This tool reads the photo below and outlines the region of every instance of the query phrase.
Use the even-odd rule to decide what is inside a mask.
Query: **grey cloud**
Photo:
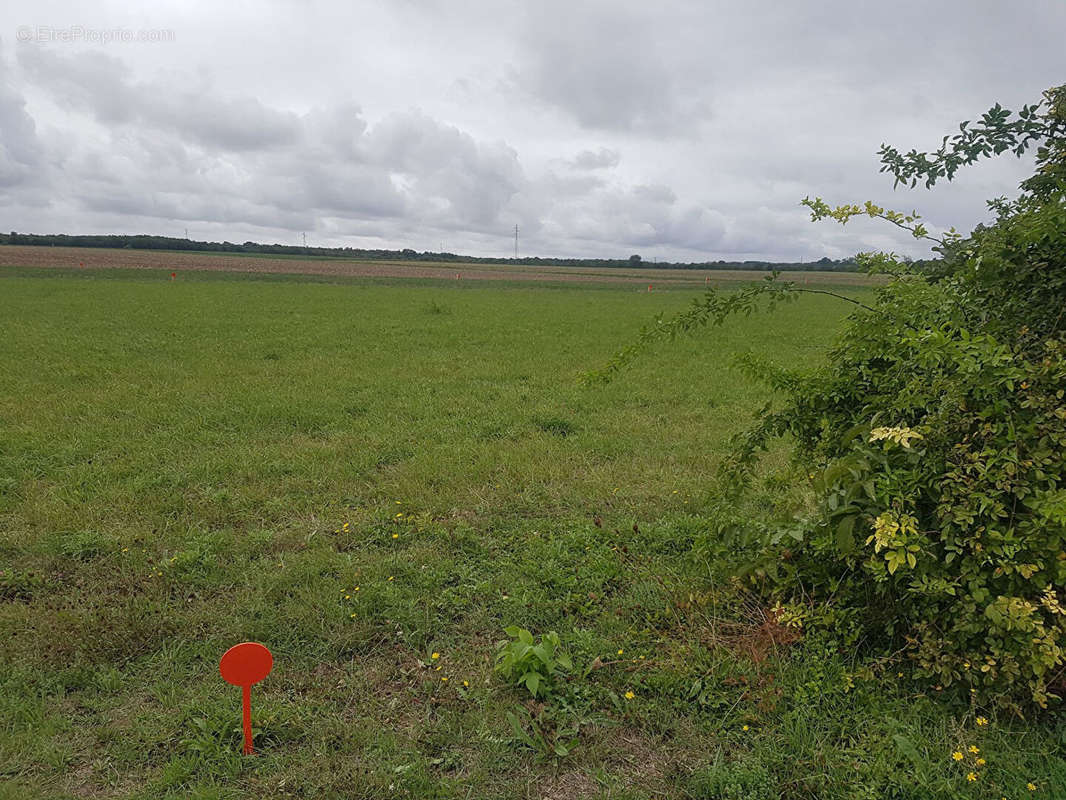
[[[658,184],[654,185],[638,185],[632,188],[634,195],[650,203],[671,205],[676,202],[677,198],[676,193],[668,186]]]
[[[663,57],[652,34],[656,17],[654,7],[631,7],[609,2],[580,3],[546,2],[529,7],[527,23],[520,39],[520,55],[512,77],[516,86],[550,106],[556,107],[576,119],[582,126],[592,129],[680,134],[709,113],[705,99],[685,94],[680,78]]]
[[[21,184],[31,182],[41,167],[42,149],[37,136],[36,125],[26,109],[25,97],[12,85],[11,77],[0,50],[0,133],[0,187],[9,189]]]
[[[504,143],[485,143],[454,127],[442,124],[420,112],[412,111],[390,115],[370,130],[366,138],[366,151],[371,159],[400,174],[403,178],[420,216],[439,223],[443,218],[465,223],[476,228],[483,228],[497,220],[499,213],[524,182],[524,176],[515,151]]]
[[[228,102],[206,90],[186,110],[181,126],[166,124],[181,105],[176,101],[131,107],[150,91],[130,81],[128,71],[113,58],[94,53],[57,56],[40,53],[19,59],[34,81],[70,113],[90,115],[107,129],[103,140],[79,136],[62,158],[62,169],[51,177],[75,185],[71,194],[87,211],[166,219],[248,223],[266,228],[308,228],[320,217],[349,217],[393,221],[397,229],[416,226],[489,230],[500,224],[499,215],[526,181],[515,151],[504,143],[478,141],[467,133],[418,111],[392,113],[371,126],[351,102],[312,110],[301,116],[259,105],[257,114],[247,113],[252,101],[236,103],[226,118],[214,112]],[[13,135],[24,128],[33,133],[32,119],[22,114],[5,134],[4,143],[13,149],[21,140]],[[236,120],[259,134],[227,134],[242,128]],[[284,131],[284,136],[264,136],[263,130]],[[259,125],[262,117],[279,125]]]
[[[720,213],[694,204],[679,204],[671,188],[660,185],[599,185],[586,192],[568,197],[555,191],[556,182],[549,180],[541,184],[543,217],[540,221],[544,236],[565,240],[606,241],[615,246],[627,247],[669,246],[703,251],[716,245],[725,233],[726,221]]]
[[[294,143],[299,129],[299,119],[295,114],[268,108],[256,98],[249,96],[226,98],[213,95],[208,85],[186,90],[180,85],[135,81],[128,67],[115,57],[102,53],[64,55],[42,47],[26,44],[18,48],[19,63],[31,80],[52,93],[59,101],[88,112],[99,122],[109,125],[141,125],[157,129],[177,131],[196,143],[238,150],[252,149]]]
[[[584,170],[592,170],[616,167],[621,161],[621,155],[615,150],[601,146],[598,150],[582,150],[570,163],[574,168]]]

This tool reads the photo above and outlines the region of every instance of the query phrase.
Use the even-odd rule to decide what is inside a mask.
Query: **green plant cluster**
[[[504,631],[512,638],[498,642],[494,669],[507,682],[525,687],[534,698],[540,698],[558,688],[572,666],[571,657],[561,648],[558,634],[553,631],[543,635],[538,644],[529,631],[515,626],[508,626]]]
[[[899,646],[936,688],[961,687],[983,699],[1017,700],[1024,691],[1041,706],[1056,696],[1066,657],[1066,485],[1066,180],[1026,185],[1016,203],[994,202],[999,219],[964,238],[952,235],[940,241],[941,260],[930,268],[915,268],[883,253],[866,261],[894,275],[871,308],[857,310],[825,366],[811,375],[771,376],[786,393],[783,406],[765,414],[737,460],[744,466],[770,437],[791,433],[817,499],[818,510],[790,529],[790,537],[763,537],[749,576],[783,600],[816,599],[832,605],[826,618],[888,647]],[[1050,175],[1063,151],[1062,88],[1049,93],[1037,174]],[[833,210],[818,201],[807,201],[815,218],[846,219],[857,212],[890,218],[882,209],[852,206]],[[916,216],[892,215],[890,221],[917,229]],[[1030,139],[1038,118],[1028,109],[1024,121]],[[1007,126],[1008,115],[998,112],[984,121]],[[903,177],[915,177],[916,157]]]
[[[554,758],[565,758],[577,747],[582,726],[592,721],[590,698],[586,686],[571,684],[573,665],[571,657],[562,646],[555,630],[542,635],[538,643],[531,632],[518,626],[510,626],[504,629],[509,638],[498,642],[494,670],[499,677],[513,686],[526,689],[536,703],[516,706],[505,714],[517,743],[530,748],[541,755]]]
[[[934,261],[912,263],[888,253],[859,254],[869,271],[892,276],[871,304],[859,303],[823,367],[808,374],[747,360],[742,366],[768,383],[784,400],[777,408],[765,407],[755,428],[740,437],[728,470],[738,486],[750,486],[760,453],[781,435],[795,441],[795,463],[811,486],[811,506],[787,523],[734,524],[714,558],[777,603],[779,617],[836,631],[845,646],[865,642],[874,651],[912,659],[916,674],[935,688],[1013,704],[1028,698],[1043,706],[1059,695],[1066,664],[1066,501],[1066,86],[1047,91],[1043,104],[1025,108],[1016,121],[999,105],[932,157],[882,148],[882,161],[901,183],[952,177],[958,167],[1000,152],[1021,153],[1037,142],[1036,174],[1022,184],[1017,201],[991,200],[997,219],[964,237],[952,230],[935,237],[915,213],[903,214],[871,204],[831,207],[820,199],[804,200],[814,220],[877,217],[936,244]],[[648,329],[600,374],[608,378],[653,339],[665,338],[792,298],[805,289],[775,279],[729,298],[712,292],[674,319]]]

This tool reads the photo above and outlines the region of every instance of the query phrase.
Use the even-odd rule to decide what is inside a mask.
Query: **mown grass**
[[[719,501],[712,476],[729,440],[767,398],[732,363],[745,349],[791,364],[816,364],[848,309],[830,297],[809,297],[769,318],[752,318],[652,352],[612,385],[585,387],[578,382],[657,313],[679,309],[693,294],[612,288],[443,285],[391,280],[262,280],[190,274],[173,283],[147,273],[59,275],[11,269],[0,277],[0,797],[516,797],[877,798],[1065,796],[1064,728],[1049,719],[975,721],[981,710],[952,707],[912,689],[905,675],[890,685],[853,679],[855,655],[826,649],[814,636],[758,659],[758,617],[715,606],[730,590],[714,583],[704,553]],[[539,633],[556,629],[577,663],[564,711],[538,705],[492,675],[494,644],[511,623]],[[239,757],[239,691],[221,681],[216,662],[227,646],[248,638],[266,643],[275,654],[275,672],[253,691],[259,756]],[[555,719],[578,726],[578,746],[563,759],[523,746],[506,719],[517,706],[542,719],[547,736]]]

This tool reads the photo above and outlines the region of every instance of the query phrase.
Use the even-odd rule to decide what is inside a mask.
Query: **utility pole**
[[[188,230],[189,229],[185,228],[185,239],[187,240],[189,239]]]
[[[519,227],[516,223],[514,233],[515,238],[514,251],[514,257],[516,261],[518,258],[519,228]]]
[[[306,248],[307,246],[307,241],[306,232],[302,232],[303,242],[303,247]]]

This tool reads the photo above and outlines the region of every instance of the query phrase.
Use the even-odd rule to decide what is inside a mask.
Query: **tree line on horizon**
[[[737,261],[673,262],[660,261],[650,262],[635,254],[625,259],[561,258],[526,257],[518,258],[477,257],[446,252],[415,251],[409,248],[392,250],[343,247],[318,247],[260,243],[249,241],[242,243],[197,241],[184,238],[149,235],[98,235],[30,234],[14,232],[0,234],[0,245],[49,246],[253,254],[370,260],[388,260],[461,263],[468,264],[507,264],[537,266],[568,266],[614,268],[729,270],[763,270],[855,272],[862,270],[854,258],[834,259],[826,257],[811,262],[776,262],[755,260]]]

